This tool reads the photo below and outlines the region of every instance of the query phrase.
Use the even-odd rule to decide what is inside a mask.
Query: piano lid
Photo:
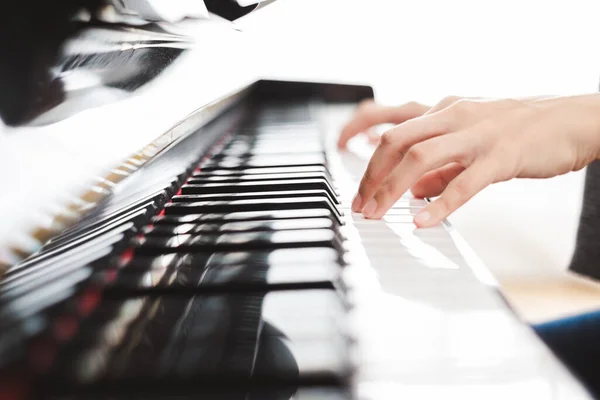
[[[123,99],[158,77],[186,51],[194,45],[194,38],[176,23],[191,19],[205,19],[213,23],[236,20],[260,7],[273,2],[256,0],[206,0],[206,6],[202,0],[62,0],[58,2],[35,0],[33,5],[29,2],[12,2],[0,8],[0,37],[10,39],[0,41],[0,88],[0,119],[7,126],[42,125],[62,120],[83,110]]]
[[[208,17],[188,17],[176,22],[148,20],[129,9],[124,11],[105,0],[65,0],[58,2],[34,1],[35,5],[15,2],[0,7],[0,36],[12,39],[0,41],[0,129],[0,186],[5,190],[0,198],[0,265],[7,263],[6,251],[18,237],[24,238],[35,229],[40,221],[89,191],[91,186],[127,158],[143,149],[195,111],[256,80],[251,63],[241,61],[249,58],[246,37],[226,17],[225,7],[208,4]]]

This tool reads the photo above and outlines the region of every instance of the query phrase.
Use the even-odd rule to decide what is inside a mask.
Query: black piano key
[[[198,195],[176,195],[170,200],[175,203],[182,202],[211,201],[249,200],[254,199],[280,198],[285,197],[305,197],[326,196],[331,201],[336,204],[340,204],[339,198],[331,196],[329,192],[325,190],[290,190],[286,191],[260,192],[234,193],[218,193]]]
[[[201,170],[210,171],[224,169],[231,169],[235,170],[239,169],[256,168],[289,167],[324,166],[326,163],[324,157],[314,156],[311,157],[297,158],[289,159],[291,158],[272,157],[266,158],[268,157],[244,160],[221,160],[213,162],[209,161],[200,166]]]
[[[295,264],[300,261],[307,264],[314,263],[328,264],[329,263],[338,262],[340,258],[340,254],[332,248],[321,248],[285,249],[263,252],[246,252],[242,251],[214,253],[210,257],[210,264],[216,266],[220,265],[247,264],[261,265],[268,264],[276,265],[283,264]]]
[[[157,266],[146,269],[124,267],[114,282],[108,285],[105,290],[112,295],[129,294],[136,292],[146,293],[150,292],[173,293],[179,295],[186,293],[223,292],[229,293],[240,291],[322,288],[343,288],[340,279],[342,267],[335,261],[327,264],[319,263],[273,264],[240,264],[218,265],[209,262],[203,265],[184,263],[177,265],[162,267]]]
[[[133,228],[133,223],[127,221],[127,223],[109,227],[101,232],[94,233],[92,238],[88,237],[71,242],[59,248],[50,250],[31,257],[25,261],[10,268],[3,276],[3,281],[7,282],[15,276],[17,277],[39,269],[43,269],[47,265],[54,263],[60,262],[62,258],[73,257],[77,257],[98,249],[112,249],[112,252],[124,242]]]
[[[251,388],[247,396],[246,400],[322,400],[351,400],[353,397],[349,390],[339,387],[317,387],[299,387],[295,385],[291,385],[287,387],[283,386],[274,387],[272,386],[267,386],[256,388]],[[264,360],[265,363],[273,364],[276,360]],[[278,357],[274,354],[275,359]]]
[[[187,262],[189,264],[203,266],[208,260],[211,254],[178,254],[172,253],[153,257],[148,257],[138,256],[116,262],[114,263],[121,269],[118,273],[126,273],[130,271],[134,273],[146,272],[152,269],[162,270],[173,269],[177,268]],[[187,260],[191,258],[191,261]]]
[[[308,190],[326,190],[333,198],[337,197],[337,193],[325,179],[305,179],[303,180],[285,180],[271,181],[249,182],[240,182],[236,184],[226,183],[209,183],[198,185],[193,185],[187,184],[182,186],[182,194],[203,194],[226,193],[264,192],[283,191]]]
[[[157,225],[177,225],[191,223],[218,223],[225,222],[265,220],[293,219],[314,218],[326,218],[337,219],[330,210],[324,208],[318,209],[308,209],[296,208],[298,209],[282,210],[254,211],[223,213],[190,214],[188,215],[163,215],[157,216],[152,219],[152,224]]]
[[[89,400],[194,400],[202,399],[211,400],[334,400],[352,400],[353,398],[349,390],[339,387],[300,387],[296,385],[291,385],[287,387],[283,385],[270,386],[243,388],[194,388],[190,390],[189,386],[168,386],[164,388],[153,388],[146,391],[142,388],[138,388],[134,391],[129,391],[125,388],[117,388],[111,391],[102,388],[86,391],[62,388],[51,394],[46,390],[37,397],[42,400],[70,400],[82,398]]]
[[[145,294],[150,291],[160,292],[163,293],[168,290],[172,291],[176,290],[178,295],[185,293],[185,288],[189,294],[198,284],[203,272],[203,268],[175,268],[171,269],[163,268],[154,268],[144,271],[130,270],[120,272],[116,280],[107,286],[105,290],[108,296],[113,298],[117,297],[129,296],[135,294]]]
[[[35,260],[49,256],[54,257],[64,252],[75,250],[88,242],[96,240],[101,237],[105,238],[118,235],[124,239],[132,235],[137,231],[136,224],[149,219],[149,217],[146,213],[147,210],[141,210],[130,215],[127,215],[98,228],[72,237],[54,246],[50,246],[43,248],[35,255],[28,260]]]
[[[237,132],[236,138],[244,138],[244,137],[274,140],[283,140],[287,139],[296,141],[309,140],[322,140],[322,133],[316,125],[303,122],[281,121],[276,123],[273,121],[251,121],[248,123],[244,123]]]
[[[80,222],[58,235],[50,241],[58,240],[65,236],[71,235],[83,230],[93,229],[98,226],[108,223],[125,215],[143,208],[158,207],[159,201],[156,200],[162,198],[160,197],[165,196],[161,206],[162,207],[166,201],[166,194],[163,190],[151,194],[119,208],[115,210],[104,209],[100,211],[84,217]]]
[[[73,255],[56,260],[52,259],[35,267],[10,276],[0,282],[0,304],[4,304],[8,301],[13,300],[18,297],[26,295],[35,296],[35,291],[43,291],[45,286],[52,282],[60,280],[65,276],[73,274],[85,268],[93,262],[108,256],[112,250],[110,247],[102,247],[95,249],[91,249],[83,254]]]
[[[324,146],[316,140],[311,138],[307,138],[303,141],[264,138],[257,138],[254,140],[232,142],[217,154],[223,158],[232,157],[244,158],[255,157],[267,157],[282,156],[286,155],[293,156],[320,155],[324,154]]]
[[[320,131],[313,126],[284,124],[268,125],[258,124],[260,125],[245,125],[236,132],[231,141],[234,142],[254,141],[258,140],[267,141],[277,141],[282,142],[291,141],[296,142],[300,141],[323,142],[323,137]]]
[[[317,248],[285,249],[280,249],[269,251],[242,251],[209,253],[179,254],[174,253],[161,255],[154,257],[143,257],[137,256],[118,264],[123,274],[128,271],[143,272],[153,269],[192,268],[202,268],[244,264],[261,265],[283,265],[296,264],[300,261],[307,264],[322,264],[339,263],[340,255],[335,249],[319,247]]]
[[[112,199],[104,206],[97,211],[91,213],[83,218],[81,222],[64,233],[65,234],[96,224],[111,220],[141,207],[148,207],[150,211],[153,209],[157,210],[161,208],[175,192],[171,192],[171,190],[160,189],[149,193],[129,195],[123,199]]]
[[[293,144],[289,143],[272,143],[268,141],[266,142],[243,143],[245,144],[237,143],[234,147],[233,145],[224,149],[219,153],[219,157],[212,158],[216,160],[223,158],[233,157],[242,158],[249,158],[255,156],[272,156],[276,155],[280,156],[289,153],[290,155],[307,154],[315,154],[324,153],[324,147],[317,143],[297,143]],[[289,149],[289,146],[293,145],[295,151],[291,152],[284,150],[282,151],[282,145]]]
[[[140,201],[111,213],[102,213],[88,219],[83,220],[72,227],[64,231],[60,234],[52,238],[48,243],[52,243],[61,240],[67,236],[72,236],[82,232],[94,229],[100,226],[104,226],[124,216],[129,215],[143,209],[146,209],[154,207],[158,207],[152,197],[145,199],[141,199]]]
[[[145,198],[152,198],[158,203],[164,202],[178,190],[182,183],[184,177],[176,177],[172,176],[167,178],[160,178],[156,180],[148,181],[146,177],[142,180],[138,177],[138,185],[133,186],[134,190],[125,190],[121,193],[119,193],[110,198],[108,203],[102,212],[113,212]]]
[[[231,143],[240,143],[256,141],[270,141],[285,142],[287,141],[296,143],[305,141],[311,143],[318,143],[322,141],[322,136],[320,132],[314,129],[306,129],[306,127],[291,127],[286,125],[268,126],[263,125],[249,126],[243,125],[237,133],[228,144]]]
[[[175,191],[185,177],[186,167],[182,165],[175,164],[185,164],[193,162],[189,159],[186,163],[186,159],[166,161],[160,168],[162,160],[154,159],[155,165],[146,165],[133,175],[129,184],[123,185],[122,190],[114,194],[110,201],[113,205],[126,204],[132,200],[143,197],[149,194],[160,190],[164,190],[171,194]]]
[[[237,176],[223,176],[201,177],[192,177],[186,182],[189,184],[224,183],[254,182],[256,183],[262,181],[290,180],[307,179],[323,179],[328,180],[328,175],[321,172],[312,172],[308,173],[295,173],[273,174],[260,174]]]
[[[177,252],[208,252],[250,250],[266,250],[284,248],[323,247],[340,248],[340,239],[332,230],[314,230],[305,230],[274,232],[256,232],[240,233],[210,234],[198,236],[184,235],[170,238],[147,236],[135,240],[136,247],[135,253],[141,255],[153,255]]]
[[[306,136],[298,135],[288,135],[284,136],[276,133],[264,133],[252,136],[248,135],[234,137],[222,150],[236,150],[240,151],[247,150],[250,152],[263,149],[267,151],[273,151],[273,155],[282,154],[296,154],[301,155],[307,153],[307,149],[314,149],[312,153],[321,153],[324,149],[322,138],[317,135],[306,134]]]
[[[336,263],[324,264],[307,264],[300,263],[296,264],[262,265],[250,265],[244,264],[240,265],[216,266],[207,268],[199,283],[200,291],[205,287],[214,287],[226,290],[238,288],[250,290],[263,289],[263,290],[288,289],[333,288],[339,285],[341,270],[340,265]]]
[[[173,203],[167,204],[164,210],[166,215],[181,215],[205,213],[221,213],[251,211],[260,211],[281,210],[302,208],[305,209],[327,209],[339,217],[342,215],[335,205],[330,202],[327,197],[319,197],[293,198],[281,198],[254,200],[211,201],[188,203]]]
[[[246,163],[250,166],[258,165],[267,166],[305,165],[320,164],[325,163],[326,159],[324,154],[320,152],[314,153],[302,153],[296,154],[292,152],[282,149],[281,153],[270,155],[259,155],[247,157],[241,157],[231,156],[219,158],[217,153],[215,156],[215,162],[222,163]],[[295,164],[287,164],[285,163],[293,162]],[[211,158],[208,162],[212,162]]]
[[[321,142],[323,138],[321,132],[313,126],[290,124],[278,124],[274,125],[256,124],[250,121],[250,124],[245,124],[238,129],[236,133],[232,138],[231,142],[240,142],[257,140],[284,141],[288,140],[296,142],[305,140],[312,142]]]
[[[300,261],[307,264],[322,264],[339,263],[340,255],[336,250],[324,247],[316,247],[314,248],[286,249],[280,249],[268,251],[242,251],[209,253],[179,254],[174,253],[161,255],[154,257],[143,257],[137,256],[120,264],[123,273],[132,270],[138,272],[144,272],[150,269],[189,268],[201,268],[243,264],[262,265],[283,265],[296,264]]]
[[[209,233],[222,233],[245,232],[268,231],[277,231],[307,229],[336,229],[332,220],[328,218],[314,218],[312,219],[263,220],[216,223],[192,224],[185,224],[173,226],[161,225],[155,225],[144,228],[142,234],[149,234],[153,236],[173,236],[187,234],[193,235]]]
[[[101,224],[94,224],[84,229],[73,232],[51,241],[42,248],[42,253],[51,250],[59,248],[75,241],[82,243],[86,238],[89,240],[93,239],[95,234],[104,230],[108,227],[124,223],[131,222],[134,227],[140,226],[149,221],[150,217],[154,212],[148,210],[154,207],[154,203],[147,203],[139,208],[135,209],[128,213],[121,215],[117,218],[105,221]]]
[[[206,172],[201,169],[192,174],[193,177],[218,176],[236,176],[249,175],[272,174],[299,173],[306,173],[315,172],[328,173],[327,169],[323,166],[308,166],[304,167],[281,167],[259,168],[252,168],[236,170],[218,170]]]

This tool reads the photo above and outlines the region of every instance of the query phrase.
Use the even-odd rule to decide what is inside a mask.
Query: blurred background
[[[498,97],[549,94],[563,95],[597,91],[600,75],[599,25],[600,3],[590,0],[563,1],[521,0],[486,1],[466,0],[447,1],[441,0],[404,1],[390,0],[281,0],[261,12],[244,18],[240,24],[254,43],[259,74],[280,77],[301,77],[305,79],[362,81],[374,85],[378,99],[383,103],[398,104],[412,100],[433,104],[447,95]],[[520,307],[526,308],[536,301],[522,291],[528,282],[552,281],[568,264],[573,247],[579,214],[584,171],[546,180],[517,180],[492,186],[482,192],[449,219],[497,277],[511,299]],[[583,308],[599,305],[596,299],[580,299]],[[581,282],[576,282],[579,291],[596,290]],[[532,319],[545,318],[537,310],[530,313]],[[566,292],[575,289],[568,284],[560,289]]]

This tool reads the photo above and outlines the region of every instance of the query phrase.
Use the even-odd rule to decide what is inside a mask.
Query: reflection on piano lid
[[[141,17],[145,20],[152,21],[164,21],[175,22],[185,17],[207,18],[209,12],[217,15],[230,21],[234,21],[258,9],[274,2],[276,0],[112,0],[112,4],[119,10],[129,14],[134,14]]]
[[[238,19],[261,7],[265,6],[274,2],[276,0],[204,0],[208,10],[231,21]]]
[[[0,118],[6,125],[43,124],[59,121],[84,109],[110,103],[123,98],[155,79],[185,51],[193,45],[194,40],[178,27],[170,23],[186,18],[212,18],[211,23],[218,23],[221,18],[233,21],[272,1],[242,6],[235,0],[207,1],[208,15],[201,0],[190,1],[136,0],[62,0],[58,2],[40,0],[32,2],[12,2],[0,6],[0,37],[11,39],[0,41]]]

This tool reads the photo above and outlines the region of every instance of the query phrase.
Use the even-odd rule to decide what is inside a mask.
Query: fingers
[[[428,172],[446,165],[452,162],[459,161],[463,163],[469,163],[465,156],[471,153],[472,143],[461,139],[458,135],[444,135],[417,144],[412,147],[393,172],[384,182],[376,192],[372,199],[368,201],[363,210],[363,214],[366,218],[373,219],[381,218],[406,191]]]
[[[420,228],[430,227],[440,223],[453,212],[463,205],[475,195],[489,185],[494,181],[493,177],[496,169],[488,160],[487,162],[476,162],[451,181],[438,199],[421,210],[414,220],[415,224]]]
[[[409,163],[420,165],[424,159],[428,161],[434,159],[427,153],[430,145],[413,145],[447,132],[449,124],[441,113],[430,115],[410,120],[383,134],[379,143],[371,159],[360,183],[357,195],[353,201],[352,208],[354,212],[362,211],[389,174],[396,168],[401,161],[407,158]],[[451,161],[438,165],[440,167]],[[409,172],[408,168],[403,170]]]
[[[391,107],[379,105],[370,100],[361,104],[352,119],[344,127],[338,140],[338,148],[345,148],[349,140],[358,134],[366,131],[370,128],[381,124],[388,123],[399,124],[413,118],[423,115],[430,107],[418,103],[412,102],[399,107]]]
[[[427,173],[410,189],[413,195],[418,198],[435,197],[440,195],[446,188],[450,182],[458,175],[465,170],[464,166],[457,163],[452,163]]]

